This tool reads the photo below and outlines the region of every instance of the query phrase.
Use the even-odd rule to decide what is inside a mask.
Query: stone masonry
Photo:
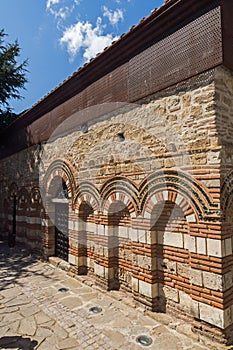
[[[40,143],[32,142],[2,158],[0,171],[1,207],[1,231],[10,234],[13,229],[13,198],[17,199],[16,220],[16,240],[38,251],[46,258],[56,256],[69,262],[73,274],[92,276],[97,285],[109,291],[123,289],[132,293],[135,302],[146,305],[149,310],[175,314],[191,323],[193,330],[221,342],[232,343],[233,317],[232,224],[232,195],[233,161],[232,157],[233,117],[233,72],[222,63],[205,68],[181,81],[174,81],[158,91],[153,90],[137,100],[128,101],[100,100],[99,104],[91,103],[91,95],[80,93],[53,108],[52,112],[44,113],[39,119],[27,124],[27,130],[41,136]],[[47,120],[48,126],[52,119],[56,124],[48,137],[43,137]],[[170,0],[159,11],[168,10],[179,1]],[[199,21],[210,12],[208,7],[195,21]],[[210,13],[217,16],[222,8],[218,6]],[[37,104],[29,113],[36,112]],[[43,123],[39,124],[40,118],[44,118]],[[79,108],[83,102],[86,108]],[[48,101],[49,95],[43,101]]]

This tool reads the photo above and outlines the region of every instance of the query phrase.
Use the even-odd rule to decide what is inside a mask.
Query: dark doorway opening
[[[69,253],[69,233],[68,226],[69,208],[68,203],[56,203],[55,206],[55,255],[60,258],[66,261],[68,261]]]

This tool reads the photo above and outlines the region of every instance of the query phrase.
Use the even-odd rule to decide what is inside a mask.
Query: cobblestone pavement
[[[199,350],[210,349],[197,342],[196,336],[190,332],[188,324],[182,324],[165,314],[146,313],[143,309],[135,306],[132,297],[122,292],[104,292],[93,285],[93,280],[87,277],[70,278],[65,272],[51,264],[40,261],[34,255],[30,255],[25,249],[14,248],[10,249],[0,241],[0,349],[30,350],[85,349],[92,350],[97,349],[120,350],[139,350],[143,348],[165,350]],[[152,345],[146,347],[137,343],[136,338],[140,335],[149,335],[153,341]],[[89,310],[97,305],[103,311],[96,313]],[[53,262],[56,266],[57,261],[55,257]]]

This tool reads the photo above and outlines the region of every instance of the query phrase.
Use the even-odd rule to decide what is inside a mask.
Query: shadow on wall
[[[34,350],[38,343],[36,340],[32,340],[29,338],[24,338],[20,336],[5,336],[0,338],[0,349],[13,349],[17,348],[20,350]]]

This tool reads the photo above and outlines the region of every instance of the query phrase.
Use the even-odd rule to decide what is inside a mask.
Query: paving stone
[[[53,330],[56,335],[57,336],[61,338],[62,339],[66,338],[67,336],[67,332],[61,327],[57,324],[55,324],[55,327],[54,325]]]
[[[87,277],[77,276],[77,279],[73,279],[64,272],[46,263],[38,261],[33,261],[33,257],[25,256],[22,263],[22,253],[16,254],[10,262],[0,254],[0,264],[9,264],[5,270],[9,277],[14,277],[17,286],[12,285],[8,288],[9,279],[4,288],[4,296],[0,294],[0,339],[4,336],[20,336],[39,342],[34,350],[114,350],[118,349],[125,350],[139,350],[143,348],[136,341],[136,336],[144,333],[152,336],[154,340],[153,345],[147,349],[160,350],[205,350],[210,349],[195,342],[195,339],[170,329],[167,325],[174,323],[174,319],[163,314],[144,313],[142,308],[135,308],[131,298],[122,292],[105,292],[94,286],[94,281]],[[102,307],[102,312],[98,314],[91,314],[89,308],[96,305]],[[66,293],[58,293],[58,289],[65,286],[71,289]],[[15,349],[29,350],[29,346],[24,345]],[[5,326],[1,323],[6,321],[9,323]],[[188,328],[184,331],[189,335]],[[12,265],[14,269],[10,276]],[[82,284],[83,280],[87,284]],[[162,319],[163,324],[159,323]]]
[[[63,305],[68,307],[68,308],[72,309],[78,306],[81,306],[83,304],[81,299],[78,297],[68,297],[66,298],[65,298],[61,300],[60,300]]]
[[[30,317],[22,319],[20,323],[19,329],[19,333],[23,335],[28,335],[32,336],[36,333],[37,327],[35,320],[36,319],[32,316],[30,316]]]
[[[20,314],[25,317],[30,317],[28,316],[35,315],[37,312],[38,314],[38,307],[34,306],[33,307],[30,303],[30,305],[22,306],[20,309]]]
[[[120,332],[112,329],[104,329],[104,334],[108,336],[109,339],[111,339],[113,346],[118,348],[119,350],[127,341],[127,337]]]
[[[67,338],[62,340],[61,341],[59,345],[61,350],[66,349],[74,349],[76,347],[78,350],[78,344],[76,340],[71,338]]]
[[[36,332],[36,336],[41,337],[45,337],[45,338],[49,337],[53,335],[53,331],[47,328],[40,327],[38,328],[37,328]]]
[[[35,316],[36,321],[38,325],[45,323],[51,320],[51,318],[47,316],[44,312],[40,311],[41,312],[38,312]]]
[[[4,290],[3,290],[0,292],[1,296],[7,299],[8,298],[14,299],[12,298],[17,297],[18,297],[18,296],[23,294],[21,290],[20,292],[20,289],[16,287],[13,288]]]
[[[28,299],[24,296],[26,295],[21,295],[23,296],[20,296],[16,298],[12,299],[12,300],[5,303],[5,306],[9,307],[12,306],[18,306],[28,304]]]

